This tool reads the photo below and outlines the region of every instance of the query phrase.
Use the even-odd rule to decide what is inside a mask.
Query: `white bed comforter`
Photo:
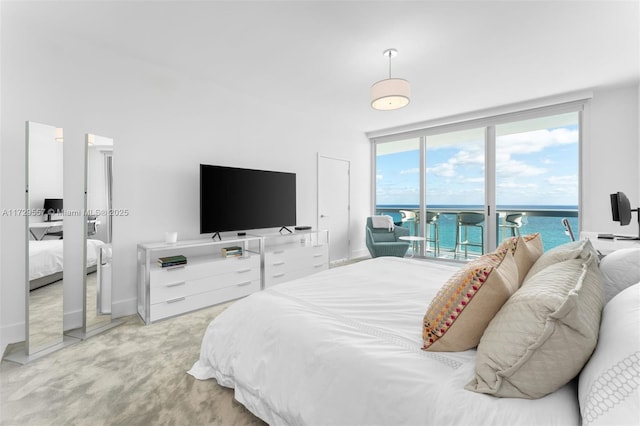
[[[437,353],[422,351],[421,328],[422,318],[432,297],[458,266],[454,265],[398,258],[382,257],[326,271],[254,294],[233,304],[208,326],[202,344],[200,358],[188,373],[199,379],[215,378],[220,385],[235,388],[235,398],[259,417],[274,425],[579,425],[579,410],[575,386],[569,385],[539,400],[503,399],[464,390],[464,385],[472,379],[475,362],[475,350],[453,353]]]
[[[54,240],[29,241],[29,280],[32,280],[63,271],[63,240],[58,239]],[[93,266],[97,264],[98,256],[98,250],[104,243],[99,240],[87,239],[87,267]]]

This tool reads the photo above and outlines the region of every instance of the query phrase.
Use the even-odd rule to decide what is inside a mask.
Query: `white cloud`
[[[445,163],[441,163],[433,167],[427,168],[427,173],[433,174],[440,177],[455,177],[457,174],[454,165],[449,162]]]
[[[527,132],[502,136],[497,139],[497,152],[502,152],[510,155],[529,154],[543,151],[547,147],[577,143],[579,132],[576,130],[571,130],[563,128],[551,130],[545,129],[531,132]]]
[[[526,183],[511,181],[505,181],[497,183],[497,188],[502,189],[515,189],[522,190],[533,189],[537,189],[538,187],[539,186],[533,183]]]
[[[496,172],[499,177],[520,176],[525,176],[529,177],[542,175],[548,171],[547,169],[541,168],[519,161],[511,159],[501,158],[497,159]]]
[[[419,174],[420,170],[419,168],[412,168],[410,169],[405,169],[400,171],[399,173],[403,175],[406,174]]]
[[[456,165],[462,165],[475,164],[484,165],[484,156],[483,147],[479,146],[477,147],[473,147],[469,149],[471,147],[465,147],[468,149],[463,149],[457,152],[456,155],[449,160],[449,163]]]
[[[546,182],[551,185],[559,185],[577,187],[578,185],[578,175],[568,175],[566,176],[553,176],[546,178]]]

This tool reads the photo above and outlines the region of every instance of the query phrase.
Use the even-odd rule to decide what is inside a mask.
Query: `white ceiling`
[[[45,2],[30,12],[29,21],[45,37],[54,31],[76,49],[107,50],[155,64],[182,78],[195,79],[332,120],[347,120],[364,132],[542,97],[604,86],[637,83],[640,73],[639,1],[286,1],[171,1],[153,2],[140,0],[113,2]],[[387,77],[388,63],[381,53],[392,46],[400,52],[392,62],[392,75],[410,80],[413,99],[408,107],[395,111],[374,111],[369,105],[369,89],[373,82]]]

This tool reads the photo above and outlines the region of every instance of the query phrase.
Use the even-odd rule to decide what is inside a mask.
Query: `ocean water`
[[[545,251],[557,246],[572,241],[566,233],[561,220],[566,217],[569,221],[575,237],[578,238],[579,233],[577,211],[577,206],[499,206],[498,211],[519,212],[529,212],[524,216],[523,223],[519,230],[521,235],[524,235],[537,232],[541,234],[542,243]],[[481,206],[439,206],[433,205],[428,208],[436,211],[443,209],[438,219],[440,250],[445,252],[454,250],[456,237],[456,216],[455,211],[483,210]],[[412,205],[394,206],[381,205],[377,207],[377,214],[386,214],[391,216],[396,223],[401,223],[401,215],[399,210],[414,210],[419,207]],[[470,227],[468,237],[469,242],[480,241],[480,228]],[[498,241],[511,236],[511,229],[499,227]],[[406,222],[401,225],[408,227],[412,236],[415,232],[412,223]],[[469,247],[469,253],[480,254],[480,249],[475,247]],[[429,232],[434,232],[434,226],[431,224]]]

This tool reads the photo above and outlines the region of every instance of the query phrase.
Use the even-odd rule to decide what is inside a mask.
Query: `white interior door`
[[[332,263],[348,260],[350,256],[350,237],[349,233],[350,213],[350,164],[348,160],[339,159],[318,155],[318,207],[317,228],[329,230],[329,258]]]

